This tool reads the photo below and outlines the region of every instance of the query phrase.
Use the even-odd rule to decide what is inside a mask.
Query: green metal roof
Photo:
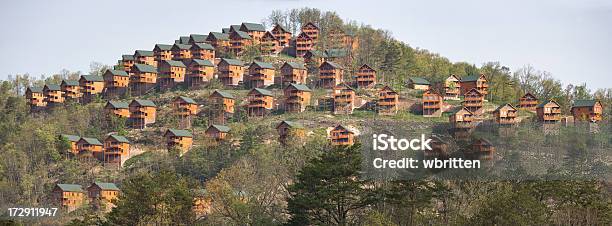
[[[544,101],[537,106],[537,108],[541,108],[543,107],[547,104],[551,102],[555,103],[557,105],[559,104],[555,102],[557,101],[551,100],[546,100]]]
[[[179,61],[171,60],[166,60],[162,61],[164,62],[171,66],[172,67],[186,67],[183,62]]]
[[[178,99],[180,99],[184,101],[185,103],[192,104],[197,104],[192,98],[181,96],[179,96]]]
[[[253,61],[253,64],[252,62],[251,66],[256,65],[261,68],[270,69],[274,69],[273,65],[270,63],[258,61]]]
[[[129,141],[126,137],[118,135],[113,134],[108,136],[111,137],[117,141],[123,143],[129,143]]]
[[[234,34],[238,35],[239,38],[244,39],[252,39],[250,35],[247,33],[243,31],[236,30],[231,34]]]
[[[270,91],[265,89],[259,88],[254,88],[253,90],[263,95],[268,96],[273,96],[273,93]]]
[[[595,104],[599,101],[595,100],[574,100],[573,108],[574,107],[591,107],[595,106]]]
[[[157,73],[157,69],[154,67],[150,65],[144,64],[134,64],[134,67],[137,71],[147,73]]]
[[[168,132],[175,136],[180,137],[192,137],[192,133],[191,132],[187,130],[169,129],[168,129],[166,133],[168,133]]]
[[[409,77],[410,81],[415,84],[424,85],[430,85],[430,82],[427,80],[423,78],[419,77]]]
[[[230,25],[230,31],[236,31],[240,30],[241,25]]]
[[[99,82],[100,82],[104,81],[102,77],[101,76],[91,75],[83,75],[80,77],[86,81]]]
[[[107,72],[110,72],[112,75],[117,76],[129,77],[129,76],[126,71],[120,70],[118,70],[108,69]]]
[[[155,49],[158,49],[164,51],[170,51],[172,47],[172,45],[164,44],[156,44],[155,47]]]
[[[227,33],[211,32],[210,32],[208,36],[209,37],[213,38],[217,40],[229,40],[229,34]]]
[[[57,185],[62,191],[69,192],[84,192],[81,186],[82,185],[72,184],[57,184]]]
[[[227,98],[234,99],[233,95],[229,93],[223,91],[217,90],[216,90],[212,93],[215,94],[213,93],[217,93],[221,96],[225,98]]]
[[[289,127],[294,128],[303,128],[305,127],[301,124],[296,122],[290,121],[284,120],[286,121],[282,121],[280,125],[284,123],[288,125]]]
[[[473,82],[477,81],[480,77],[480,75],[471,75],[464,77],[459,81],[464,82]]]
[[[249,23],[245,22],[244,24],[243,22],[240,28],[245,31],[265,31],[265,27],[261,24],[255,23]]]
[[[93,183],[103,190],[114,190],[119,191],[120,189],[113,183],[108,183],[98,182]]]
[[[132,55],[124,54],[126,55],[122,55],[122,60],[131,60],[133,61],[135,59],[133,55]]]
[[[129,104],[135,103],[139,105],[140,106],[151,107],[155,107],[157,106],[153,102],[149,100],[139,99],[135,99]]]
[[[289,65],[291,67],[295,69],[306,69],[304,65],[299,63],[293,62],[285,62],[285,65]]]
[[[78,80],[64,80],[63,79],[62,84],[66,84],[68,86],[79,86],[79,84]]]
[[[516,110],[516,108],[512,105],[508,103],[504,103],[502,104],[494,110],[494,112],[498,112],[500,110],[504,107],[506,106],[510,106],[512,108]]]
[[[172,48],[174,49],[175,47],[182,50],[189,50],[191,47],[191,45],[185,44],[174,44]]]
[[[205,41],[207,37],[207,35],[199,34],[191,34],[190,37],[190,41],[192,41],[196,43],[200,43]]]
[[[209,126],[212,127],[216,129],[221,132],[228,132],[230,131],[230,127],[222,125],[217,125],[213,124]]]
[[[324,58],[328,56],[327,55],[324,51],[314,50],[309,50],[308,52],[314,57]]]
[[[273,30],[277,28],[281,28],[279,29],[285,32],[289,32],[288,28],[287,30],[283,25],[277,23],[273,29]]]
[[[43,87],[35,86],[37,87],[30,87],[27,89],[31,91],[29,92],[36,93],[42,93],[43,91]]]
[[[325,50],[325,53],[326,57],[331,58],[339,58],[348,56],[348,50],[344,49],[327,49],[329,50]]]
[[[214,47],[211,45],[207,43],[195,43],[191,48],[191,49],[196,50],[204,49],[207,50],[214,50]]]
[[[81,137],[81,140],[83,140],[87,143],[91,145],[103,145],[98,139],[94,138],[85,137]]]
[[[188,44],[190,37],[186,36],[180,36],[179,41],[180,43],[178,44]]]
[[[231,65],[240,66],[244,66],[244,62],[240,60],[235,59],[223,58],[222,57],[221,61],[224,61]]]
[[[229,33],[230,32],[230,28],[222,28],[222,33]]]
[[[154,56],[154,55],[153,51],[145,50],[136,50],[134,55],[147,56],[152,56],[150,57]]]
[[[214,67],[214,65],[211,61],[207,60],[198,59],[194,59],[193,58],[192,63],[196,63],[199,66],[207,66]]]
[[[129,108],[129,103],[125,102],[117,101],[108,101],[107,104],[108,105],[112,106],[113,108],[120,109],[125,109]]]
[[[51,91],[60,91],[61,89],[60,85],[54,84],[47,84],[45,85],[46,89],[47,89]]]
[[[341,66],[331,61],[325,61],[321,66],[325,64],[328,64],[335,68],[342,68]]]
[[[292,84],[289,84],[287,88],[291,86],[292,87],[293,87],[298,90],[302,91],[306,91],[311,92],[312,90],[308,87],[306,85],[300,84],[290,83]]]
[[[61,135],[59,135],[69,141],[74,142],[78,142],[79,139],[80,141],[80,136],[73,135],[63,134]]]

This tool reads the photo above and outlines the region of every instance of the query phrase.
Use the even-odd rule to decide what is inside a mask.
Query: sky
[[[465,61],[479,66],[486,62],[496,61],[515,70],[525,65],[533,65],[537,70],[547,71],[565,84],[586,84],[592,90],[599,88],[612,88],[612,80],[608,68],[612,62],[612,0],[514,0],[510,1],[490,0],[432,0],[428,1],[408,0],[374,0],[366,1],[344,0],[272,0],[194,1],[190,0],[172,1],[151,0],[145,1],[128,1],[116,0],[94,1],[65,0],[43,1],[21,0],[0,2],[0,50],[0,79],[6,79],[9,74],[51,75],[63,69],[88,73],[90,62],[97,62],[112,65],[124,54],[132,54],[135,49],[152,49],[156,43],[172,43],[177,37],[192,34],[206,34],[210,31],[218,31],[223,27],[244,22],[260,22],[275,9],[281,10],[308,7],[337,12],[343,19],[352,20],[390,31],[395,38],[413,46],[439,53],[454,62]]]

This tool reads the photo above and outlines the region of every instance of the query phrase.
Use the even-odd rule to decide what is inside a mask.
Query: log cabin
[[[495,152],[495,148],[493,144],[487,139],[483,138],[478,138],[480,139],[476,139],[472,144],[472,151],[479,153],[485,153],[490,154],[494,152]]]
[[[488,80],[487,80],[485,75],[483,74],[479,74],[481,75],[473,75],[464,77],[460,80],[460,84],[461,94],[463,95],[469,91],[473,88],[476,88],[482,95],[486,96],[488,93]]]
[[[192,59],[192,55],[191,50],[192,45],[180,44],[174,44],[171,49],[172,55],[172,59],[176,61],[180,61],[185,60]]]
[[[536,108],[538,104],[538,99],[532,94],[528,92],[526,94],[519,98],[519,108],[522,109],[534,112],[536,111]]]
[[[234,97],[229,93],[223,91],[215,90],[209,97],[210,102],[210,106],[215,115],[216,115],[219,122],[225,122],[225,119],[230,117],[234,114],[234,110],[235,102]]]
[[[104,89],[105,87],[104,96],[107,98],[114,98],[119,97],[126,94],[129,84],[129,76],[127,72],[120,70],[114,70],[110,69],[105,71],[103,75],[104,83]]]
[[[271,31],[272,34],[279,40],[279,44],[281,47],[288,46],[292,37],[292,33],[287,29],[281,25],[277,23]]]
[[[130,122],[133,127],[142,129],[146,127],[146,126],[150,124],[155,123],[156,119],[156,105],[152,101],[148,100],[135,99],[129,104],[130,116]]]
[[[311,38],[312,38],[314,42],[316,42],[319,36],[320,30],[318,26],[311,22],[307,22],[306,24],[302,26],[301,31],[307,35]]]
[[[215,55],[215,51],[214,47],[210,44],[206,43],[197,43],[192,45],[190,50],[192,55],[192,59],[196,59],[214,61]]]
[[[191,34],[189,37],[188,43],[186,44],[193,45],[194,45],[198,43],[205,43],[207,38],[207,35],[199,34]]]
[[[110,210],[114,206],[113,202],[117,201],[120,191],[120,189],[113,183],[108,183],[94,182],[86,189],[91,202],[96,205],[98,205],[101,207],[105,207],[104,211],[106,212]]]
[[[356,73],[355,80],[358,88],[371,88],[375,86],[376,84],[376,72],[373,68],[366,64],[363,64],[358,70]]]
[[[103,145],[98,139],[94,138],[85,137],[81,137],[79,141],[77,143],[78,154],[79,158],[86,159],[95,158],[101,160],[103,160],[103,155],[104,151],[103,149]]]
[[[226,126],[220,125],[211,124],[206,130],[205,133],[207,137],[214,139],[217,141],[223,140],[226,139],[230,131],[230,127]]]
[[[333,112],[334,100],[333,96],[321,96],[323,97],[319,97],[316,101],[317,101],[317,110],[320,111],[329,111]]]
[[[313,50],[314,44],[314,40],[304,32],[301,32],[296,38],[295,45],[296,57],[304,57],[307,52]]]
[[[127,159],[130,154],[130,143],[128,139],[123,136],[115,135],[114,134],[108,136],[104,141],[104,151],[103,162],[107,164],[116,164],[120,166],[123,160]]]
[[[556,101],[552,100],[548,100],[543,102],[536,107],[536,111],[538,118],[539,121],[545,123],[556,123],[560,121],[561,119],[561,111],[560,106]]]
[[[132,68],[132,67],[135,63],[135,60],[134,55],[129,55],[130,54],[126,55],[122,55],[121,65],[123,70],[129,73],[131,72]]]
[[[80,90],[79,81],[77,80],[63,80],[61,84],[61,89],[64,96],[65,101],[78,101],[82,96],[82,94]]]
[[[160,44],[156,44],[153,50],[154,55],[155,59],[158,63],[164,60],[172,60],[173,56],[172,51],[172,46],[174,45]]]
[[[99,95],[103,93],[104,87],[104,80],[101,76],[91,75],[82,75],[79,80],[79,83],[80,89],[82,93],[81,103],[87,103],[91,102],[94,98],[94,97]]]
[[[158,73],[156,68],[152,66],[144,64],[135,64],[132,70],[132,76],[130,76],[130,90],[132,95],[143,95],[150,92],[154,90],[157,84],[157,79]]]
[[[187,72],[186,76],[185,81],[188,87],[193,88],[198,88],[209,82],[210,80],[214,78],[214,65],[210,60],[193,59],[187,66]]]
[[[331,145],[338,146],[350,146],[354,144],[355,140],[355,132],[350,129],[345,127],[341,125],[338,125],[329,131],[330,138],[331,142]]]
[[[104,108],[106,112],[106,115],[110,116],[113,115],[120,118],[129,118],[130,114],[129,107],[129,103],[125,102],[117,101],[108,101]]]
[[[28,105],[30,106],[30,110],[33,112],[44,109],[47,105],[46,99],[43,91],[43,87],[30,87],[26,89],[26,98],[28,101]]]
[[[435,135],[433,135],[428,139],[432,139],[431,140],[430,144],[431,150],[427,149],[424,149],[424,156],[429,157],[433,157],[444,158],[448,157],[449,151],[448,152],[449,146],[448,142],[445,141],[439,137]]]
[[[334,114],[352,114],[355,107],[355,97],[356,95],[355,90],[345,83],[341,83],[343,84],[336,85],[333,90],[334,106]]]
[[[443,99],[442,95],[431,89],[424,92],[422,98],[422,111],[423,117],[440,117],[442,114],[442,107]]]
[[[339,65],[333,62],[329,61],[324,61],[319,67],[319,83],[320,87],[328,89],[331,89],[340,84],[343,82],[343,72],[344,72],[343,68]]]
[[[573,116],[575,121],[598,122],[602,120],[603,106],[600,101],[596,100],[575,100],[571,109],[571,112]]]
[[[252,37],[247,33],[242,31],[234,31],[230,33],[229,38],[230,42],[229,51],[234,54],[238,56],[240,56],[242,52],[243,51],[249,46],[250,46],[254,45]]]
[[[60,85],[52,84],[46,84],[43,88],[43,93],[45,97],[45,103],[46,101],[48,107],[50,107],[59,106],[63,104],[65,100],[64,97],[62,90],[61,92],[61,87]]]
[[[389,86],[385,86],[378,92],[377,111],[379,115],[393,115],[397,113],[398,112],[399,98],[399,93],[398,93],[390,87]]]
[[[223,52],[228,51],[229,45],[230,47],[229,37],[229,33],[210,32],[206,40],[206,42],[212,45],[215,49]]]
[[[273,104],[274,100],[272,92],[268,90],[259,88],[253,88],[247,95],[248,104],[247,105],[247,115],[250,117],[262,117],[268,114],[273,108]]]
[[[294,62],[286,62],[280,67],[282,82],[282,86],[285,87],[290,84],[292,83],[299,84],[305,84],[306,82],[307,74],[307,70],[305,66],[303,64]]]
[[[472,89],[463,94],[464,95],[464,99],[462,103],[462,106],[467,108],[469,110],[476,115],[479,115],[483,113],[483,111],[484,95],[479,91],[475,88],[472,88]]]
[[[459,100],[460,90],[460,79],[455,74],[451,75],[445,80],[444,85],[444,90],[445,92],[444,99],[453,100]]]
[[[496,123],[500,125],[512,125],[517,123],[517,119],[518,113],[517,109],[515,107],[508,103],[500,105],[493,113],[495,118]]]
[[[285,101],[284,104],[284,111],[294,113],[299,113],[305,111],[307,106],[309,106],[311,101],[312,90],[305,85],[301,84],[290,83],[284,90]]]
[[[260,50],[263,55],[272,55],[276,54],[280,52],[282,47],[281,46],[279,40],[270,32],[266,32],[261,39],[260,48]]]
[[[426,91],[430,89],[431,83],[427,80],[423,78],[419,77],[409,77],[408,80],[408,87],[412,89]]]
[[[136,50],[134,55],[135,63],[136,64],[144,64],[149,65],[155,67],[157,67],[157,64],[155,60],[155,56],[153,51],[143,50]]]
[[[180,117],[184,117],[193,116],[197,114],[198,110],[198,106],[196,102],[191,98],[182,96],[179,96],[174,99],[172,103],[172,107],[175,113]]]
[[[217,66],[219,72],[218,77],[225,86],[238,86],[243,80],[243,76],[245,71],[244,62],[240,61],[241,60],[234,59],[222,58],[220,62],[219,62]]]
[[[181,61],[171,60],[165,60],[160,62],[158,67],[159,75],[158,84],[159,90],[164,91],[173,88],[179,84],[183,83],[185,79],[186,70],[186,66]]]
[[[262,24],[252,23],[246,23],[246,22],[241,24],[239,30],[243,32],[246,32],[253,40],[253,44],[260,44],[266,32],[265,28]]]
[[[193,136],[191,132],[187,130],[169,129],[165,132],[164,136],[166,139],[167,146],[168,150],[175,148],[180,149],[181,153],[182,154],[186,152],[192,147],[193,141]]]
[[[313,48],[313,50],[309,50],[305,52],[303,56],[305,64],[316,65],[320,65],[324,62],[327,57],[325,51],[314,50]]]
[[[465,107],[461,107],[452,113],[449,117],[449,121],[453,128],[471,128],[475,127],[475,123],[474,114],[466,108]]]
[[[274,82],[275,70],[274,66],[270,63],[258,61],[253,61],[250,65],[248,69],[248,75],[246,83],[249,88],[262,88],[273,84]]]
[[[79,150],[77,144],[77,143],[81,138],[80,136],[63,134],[58,137],[63,141],[65,141],[69,143],[70,145],[69,153],[70,153],[74,156],[76,156],[78,154]]]
[[[296,122],[290,121],[285,120],[278,124],[276,128],[279,134],[279,142],[282,144],[287,144],[288,139],[292,142],[295,142],[300,140],[304,138],[306,135],[306,131],[305,127],[301,124]]]
[[[55,205],[60,207],[68,212],[71,212],[77,209],[85,203],[85,193],[81,186],[76,184],[56,184],[52,191],[52,199]]]

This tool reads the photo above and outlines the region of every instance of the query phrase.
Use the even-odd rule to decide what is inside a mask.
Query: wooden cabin
[[[476,125],[475,124],[474,114],[466,108],[464,107],[463,107],[452,113],[449,117],[449,121],[451,125],[455,128],[472,128]]]
[[[247,105],[247,113],[249,117],[262,117],[268,114],[273,108],[273,104],[274,100],[272,92],[268,90],[259,88],[253,88],[247,95],[248,104]]]
[[[393,115],[397,113],[398,112],[399,98],[399,93],[394,90],[390,87],[388,86],[384,86],[378,93],[377,110],[378,114],[383,115]]]
[[[317,110],[320,111],[329,111],[333,112],[334,104],[334,100],[333,96],[322,96],[317,99]]]
[[[292,83],[297,84],[306,84],[307,74],[307,70],[305,66],[303,64],[294,62],[286,62],[280,68],[283,88],[284,87]]]
[[[192,59],[191,47],[193,47],[191,45],[181,44],[174,44],[171,49],[172,55],[172,59],[177,61],[181,61],[185,60]]]
[[[200,43],[205,43],[207,38],[207,35],[199,34],[191,34],[189,37],[188,43],[186,44],[193,45]]]
[[[207,37],[206,42],[213,46],[216,50],[227,51],[230,45],[229,38],[229,33],[210,32],[208,36]]]
[[[343,68],[339,65],[335,63],[330,61],[326,61],[319,66],[319,84],[322,88],[331,89],[340,84],[343,82],[343,72],[344,72]]]
[[[455,74],[451,75],[445,80],[444,85],[444,90],[445,92],[444,99],[457,100],[459,100],[460,90],[460,79]]]
[[[157,64],[155,60],[155,56],[153,51],[143,50],[136,50],[134,56],[135,63],[133,64],[144,64],[149,65],[155,67],[157,67]]]
[[[463,95],[469,91],[474,88],[478,90],[485,97],[488,93],[488,81],[483,73],[479,75],[474,75],[463,77],[460,81],[460,87],[462,95]]]
[[[43,91],[43,87],[30,87],[26,89],[26,99],[28,100],[28,104],[30,107],[31,111],[36,111],[45,108],[47,105],[46,99]]]
[[[70,149],[68,150],[71,154],[76,156],[79,152],[79,150],[77,144],[77,143],[81,138],[80,136],[63,134],[61,136],[60,134],[60,139],[65,141],[69,142],[70,146]]]
[[[258,61],[254,61],[248,68],[248,74],[247,81],[245,81],[250,88],[262,88],[274,84],[275,69],[273,65],[270,63]]]
[[[223,91],[215,90],[209,97],[209,103],[211,111],[212,120],[210,121],[217,123],[225,123],[226,119],[232,116],[235,111],[234,107],[235,103],[234,97],[229,93]]]
[[[478,138],[480,139],[476,139],[472,144],[472,151],[479,153],[491,153],[495,152],[495,148],[493,144],[487,139],[483,138]]]
[[[294,142],[299,140],[305,137],[306,135],[306,130],[302,124],[296,122],[290,121],[286,121],[286,120],[279,123],[276,128],[279,134],[279,140],[281,144],[287,144],[289,140]]]
[[[538,118],[539,122],[550,123],[555,123],[560,121],[561,119],[561,111],[560,106],[556,101],[552,100],[547,100],[540,104],[536,107],[536,111]]]
[[[297,113],[305,111],[307,106],[309,106],[311,101],[312,90],[305,85],[301,84],[290,83],[284,90],[285,101],[284,104],[284,109],[286,112]]]
[[[476,88],[473,88],[467,92],[463,94],[464,96],[464,100],[462,103],[463,107],[465,107],[473,113],[477,115],[481,114],[483,112],[484,94],[480,93]]]
[[[156,105],[152,101],[148,100],[135,99],[129,104],[130,116],[130,121],[131,125],[135,128],[145,128],[149,124],[155,123],[156,119]]]
[[[239,30],[248,34],[253,40],[253,44],[260,44],[266,32],[265,28],[262,24],[252,23],[246,23],[246,22],[241,24]]]
[[[64,96],[65,101],[78,101],[82,96],[80,89],[79,81],[77,80],[63,80],[60,86],[61,86],[62,93]]]
[[[110,98],[118,97],[126,94],[129,84],[129,76],[127,72],[120,70],[107,70],[103,75],[105,92],[104,93],[105,97]]]
[[[154,90],[157,84],[157,79],[158,73],[157,68],[149,65],[143,64],[135,64],[132,70],[132,76],[130,76],[130,90],[132,95],[142,95],[150,92]]]
[[[430,89],[431,83],[427,80],[423,78],[419,77],[409,77],[408,80],[408,87],[412,89],[426,91]]]
[[[254,44],[253,41],[252,37],[247,33],[242,31],[234,31],[229,34],[229,43],[230,41],[229,51],[234,54],[239,56],[248,46],[252,46]]]
[[[244,62],[240,61],[241,60],[234,59],[222,58],[218,65],[217,64],[218,70],[218,77],[225,86],[238,86],[243,80],[243,76],[245,71]]]
[[[263,55],[272,55],[276,54],[280,52],[282,48],[278,39],[270,32],[266,32],[263,36],[261,40],[260,47],[261,45],[260,50]]]
[[[129,73],[132,71],[132,67],[135,63],[135,59],[134,55],[129,55],[129,54],[127,55],[122,55],[121,64],[123,70]]]
[[[85,193],[81,186],[76,184],[56,184],[52,191],[52,199],[54,204],[69,212],[73,211],[77,209],[85,203]]]
[[[103,155],[104,151],[103,149],[103,145],[98,139],[94,138],[85,137],[81,137],[79,141],[77,143],[78,154],[79,158],[85,158],[83,159],[91,158],[95,158],[101,160],[103,159]]]
[[[103,161],[104,163],[115,164],[121,165],[122,161],[128,158],[130,154],[130,143],[128,139],[123,136],[115,135],[109,135],[104,141],[104,152]]]
[[[339,125],[330,130],[329,135],[330,135],[331,145],[338,146],[344,145],[349,146],[353,145],[355,142],[355,132],[341,125]]]
[[[319,36],[320,30],[318,26],[311,22],[307,22],[306,24],[302,26],[301,31],[310,37],[316,42]]]
[[[80,89],[83,94],[81,101],[83,103],[88,103],[92,101],[95,96],[102,94],[102,93],[104,89],[104,80],[101,76],[91,75],[82,75],[79,80],[79,83]]]
[[[192,55],[192,59],[206,60],[213,61],[214,61],[215,57],[215,51],[214,47],[210,44],[206,43],[197,43],[192,45],[190,50]]]
[[[347,49],[326,49],[324,52],[325,61],[330,61],[339,62],[344,65],[349,65],[352,63],[352,59]]]
[[[519,98],[519,103],[518,107],[521,109],[522,109],[535,112],[538,104],[538,100],[534,95],[530,93],[526,93],[526,94]]]
[[[192,98],[181,96],[179,96],[174,99],[172,103],[172,107],[175,113],[179,116],[183,117],[196,115],[198,111],[198,105]]]
[[[220,125],[211,124],[206,130],[205,132],[206,136],[214,139],[217,141],[223,140],[226,139],[230,131],[230,127],[226,126]]]
[[[495,121],[500,125],[511,125],[516,124],[518,119],[517,120],[518,113],[517,109],[515,107],[508,103],[500,105],[493,113],[495,118]]]
[[[125,102],[117,101],[108,101],[104,108],[106,112],[107,115],[113,115],[122,118],[129,118],[130,114],[129,107],[129,103]]]
[[[325,52],[326,51],[313,50],[315,49],[307,51],[306,52],[303,56],[304,60],[304,62],[307,64],[316,65],[320,65],[327,60],[327,56]]]
[[[376,84],[376,70],[375,70],[366,64],[365,64],[360,67],[356,73],[355,80],[358,88],[371,88],[375,86]]]
[[[333,91],[334,105],[334,114],[352,114],[355,107],[355,97],[356,95],[355,90],[345,83],[343,83],[334,87]]]
[[[90,199],[92,203],[96,203],[101,202],[103,206],[106,206],[106,211],[110,210],[111,207],[114,206],[113,202],[117,201],[119,196],[120,190],[114,183],[108,183],[94,182],[87,188],[87,192]]]
[[[167,90],[173,88],[179,84],[184,82],[185,78],[186,70],[186,66],[181,61],[171,60],[164,60],[159,63],[158,73],[159,72],[158,86],[161,91]]]
[[[43,92],[47,106],[53,107],[54,106],[59,106],[63,104],[65,100],[63,94],[61,90],[61,86],[60,85],[52,84],[46,84],[43,88]]]
[[[173,58],[172,49],[173,45],[161,44],[156,44],[153,50],[154,55],[155,59],[158,63],[165,60],[172,60]]]
[[[602,120],[603,106],[600,101],[596,100],[575,100],[573,105],[571,109],[571,112],[573,116],[575,121],[598,122]]]
[[[424,92],[422,98],[422,113],[424,117],[440,117],[442,114],[442,107],[443,99],[442,95],[441,95],[433,90],[432,91],[431,89]]]
[[[431,140],[430,144],[431,150],[427,150],[427,149],[423,150],[424,154],[424,156],[429,157],[440,157],[444,158],[448,156],[449,152],[448,150],[449,148],[449,143],[437,136],[433,135],[428,139],[432,139]]]
[[[278,39],[280,47],[288,46],[292,37],[292,33],[287,29],[281,25],[280,24],[276,24],[272,30],[271,29],[271,33]]]
[[[305,54],[309,51],[313,50],[314,48],[314,43],[315,43],[314,39],[309,36],[304,32],[301,32],[296,38],[295,45],[296,57],[304,57]]]
[[[210,60],[192,59],[187,66],[187,70],[186,74],[185,81],[188,87],[193,88],[198,88],[208,83],[212,79],[214,78],[214,65]]]
[[[191,132],[187,130],[169,129],[165,132],[164,136],[166,139],[167,147],[169,150],[173,148],[177,148],[183,153],[187,152],[192,146],[193,142],[193,137]]]

